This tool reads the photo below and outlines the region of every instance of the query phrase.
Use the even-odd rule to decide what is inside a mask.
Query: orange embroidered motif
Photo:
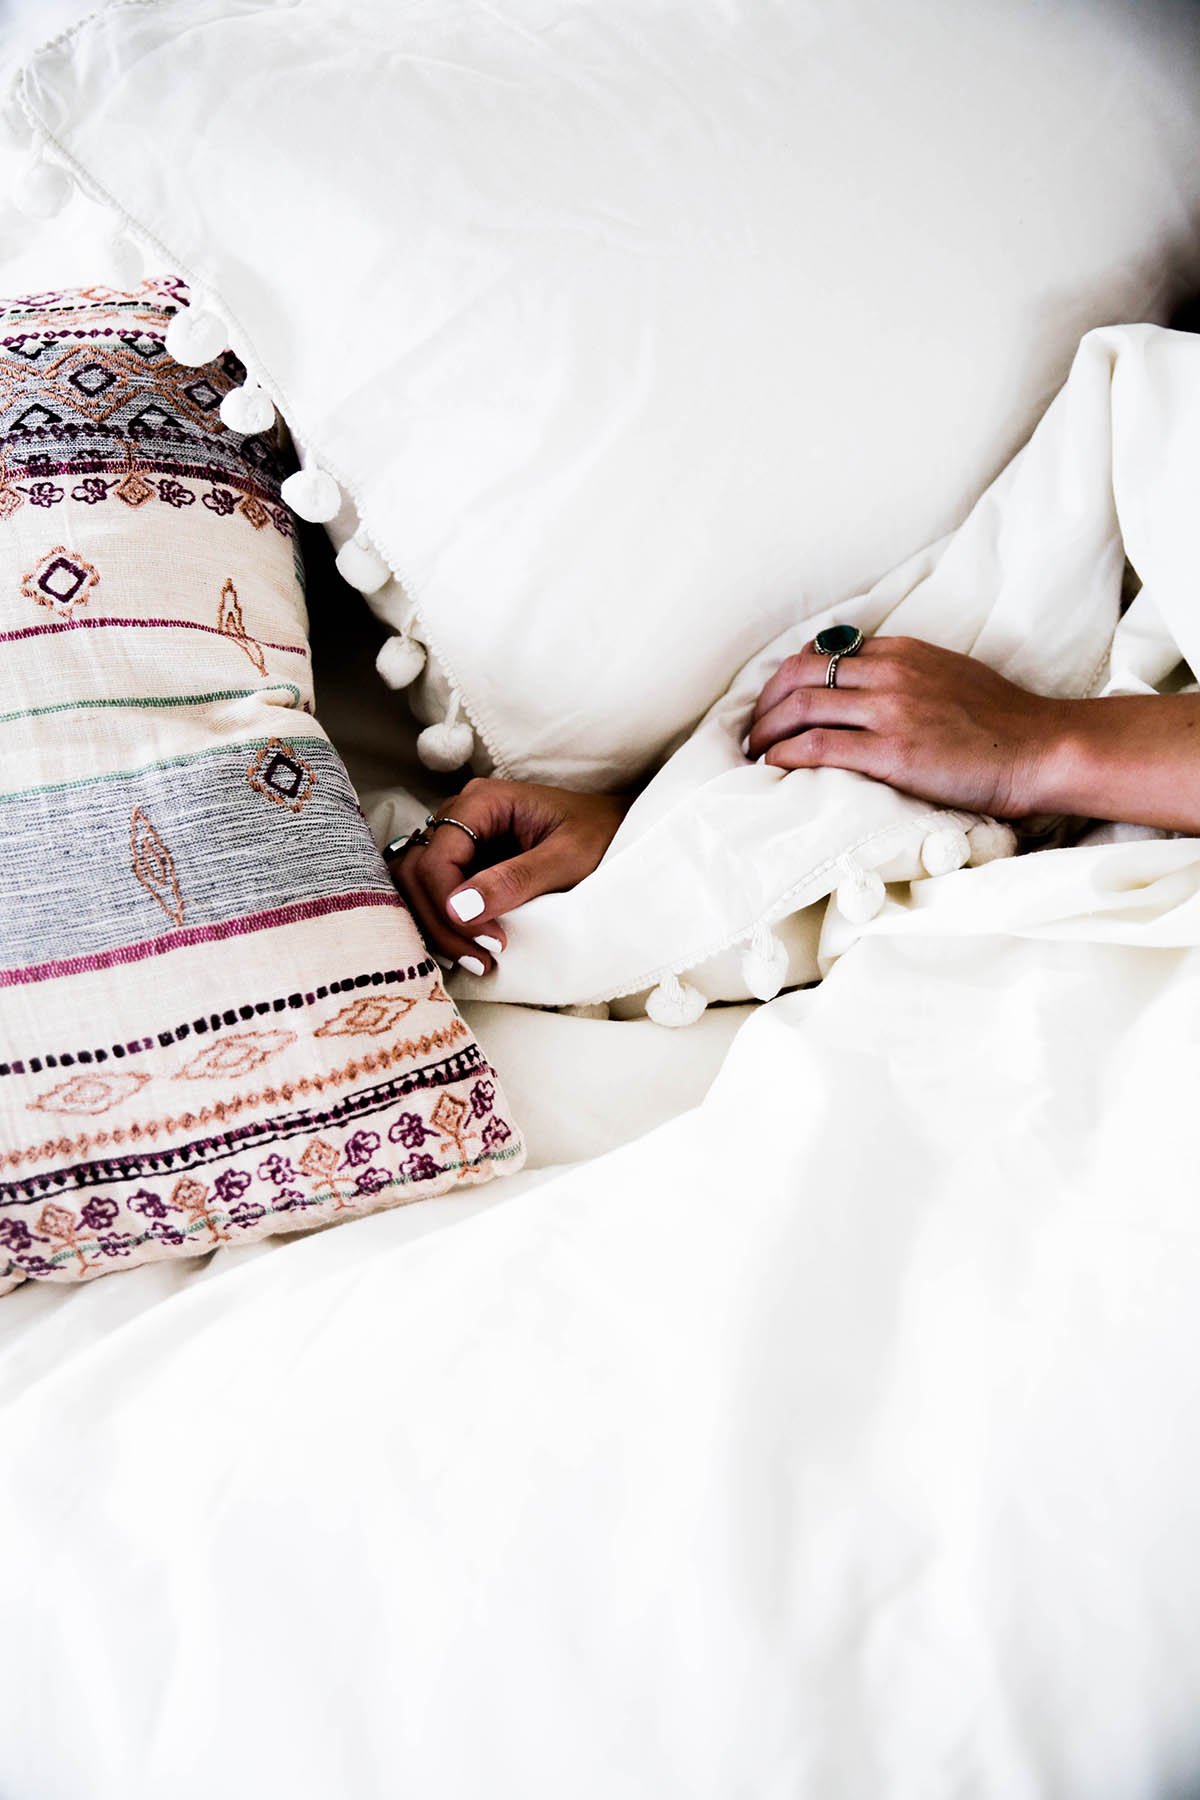
[[[285,1030],[276,1031],[232,1033],[209,1045],[174,1074],[176,1080],[232,1076],[239,1076],[260,1065],[296,1040],[296,1033]]]
[[[138,394],[142,373],[132,352],[93,343],[73,345],[42,372],[40,391],[65,400],[72,407],[97,423],[102,423]]]
[[[453,1094],[443,1093],[430,1113],[430,1119],[435,1128],[453,1140],[459,1154],[460,1164],[456,1179],[463,1179],[467,1173],[467,1153],[464,1122],[470,1112],[470,1104]]]
[[[266,675],[266,665],[264,653],[258,642],[248,634],[245,627],[241,605],[232,580],[227,579],[224,584],[218,610],[218,630],[242,650],[261,674]]]
[[[175,1207],[185,1212],[194,1225],[207,1225],[214,1242],[229,1239],[229,1233],[219,1228],[212,1216],[208,1206],[209,1192],[208,1187],[192,1178],[184,1177],[177,1182],[171,1192],[170,1203]]]
[[[136,471],[132,471],[119,482],[114,490],[118,498],[131,508],[136,509],[153,497],[154,490],[148,481]]]
[[[312,1181],[311,1195],[335,1200],[335,1210],[345,1210],[350,1196],[356,1192],[356,1181],[351,1177],[337,1177],[336,1172],[341,1161],[339,1150],[320,1137],[311,1140],[299,1161],[299,1167]]]
[[[68,615],[76,608],[86,605],[100,578],[95,566],[60,544],[47,552],[36,567],[23,578],[22,595],[63,615]]]
[[[143,1121],[89,1135],[82,1133],[70,1140],[60,1136],[20,1149],[0,1152],[0,1167],[17,1168],[24,1164],[72,1155],[81,1160],[90,1152],[101,1151],[215,1123],[224,1123],[246,1110],[264,1105],[274,1106],[348,1084],[363,1075],[382,1073],[408,1060],[446,1049],[469,1034],[465,1022],[457,1016],[446,1028],[373,1051],[368,1051],[326,1074],[299,1077],[278,1087],[268,1086],[178,1115]]]
[[[138,881],[159,904],[170,919],[177,925],[183,925],[184,908],[173,860],[165,844],[140,807],[135,805],[131,817],[130,840],[133,873]]]
[[[314,769],[299,756],[291,746],[278,738],[273,738],[258,753],[248,771],[247,778],[251,787],[272,801],[298,814],[303,810],[315,787],[317,778]]]
[[[87,1268],[86,1258],[77,1240],[77,1222],[74,1214],[67,1209],[49,1202],[42,1209],[36,1222],[36,1230],[52,1240],[72,1250],[78,1258],[82,1270]]]
[[[308,1175],[315,1178],[332,1176],[336,1171],[340,1160],[338,1151],[326,1141],[318,1137],[310,1141],[299,1161],[300,1168]]]
[[[98,1115],[125,1100],[149,1080],[147,1075],[130,1072],[90,1072],[78,1074],[28,1103],[29,1109],[53,1112]]]
[[[25,495],[18,489],[4,482],[0,487],[0,521],[6,520],[24,504]]]
[[[259,499],[252,495],[246,495],[238,502],[236,510],[244,516],[251,524],[255,530],[260,530],[266,525],[270,516],[266,507]]]
[[[314,1032],[314,1036],[320,1038],[359,1034],[378,1035],[392,1027],[416,1006],[416,1001],[410,998],[369,995],[361,998],[343,1008]]]

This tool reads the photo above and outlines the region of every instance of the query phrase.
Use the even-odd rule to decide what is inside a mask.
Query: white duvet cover
[[[744,1025],[705,1104],[631,1144],[415,1241],[389,1242],[389,1214],[296,1243],[187,1285],[26,1382],[1,1412],[5,1630],[0,1635],[0,1792],[26,1800],[201,1800],[201,1796],[555,1800],[761,1800],[1168,1800],[1200,1777],[1200,1467],[1192,1427],[1200,1397],[1193,1095],[1200,957],[1196,949],[965,935],[950,926],[860,942],[820,988],[777,1000]],[[1196,910],[1197,870],[1148,879],[1198,846],[1126,845],[1130,891],[1182,922]],[[94,1287],[118,1305],[120,1278]]]

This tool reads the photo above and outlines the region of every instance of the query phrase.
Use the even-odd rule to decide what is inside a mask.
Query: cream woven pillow
[[[99,287],[0,306],[0,1293],[28,1276],[63,1282],[409,1201],[520,1166],[522,1145],[484,1055],[450,1000],[378,856],[341,761],[315,720],[304,602],[292,518],[278,495],[283,466],[273,416],[249,436],[226,428],[219,410],[241,372],[229,357],[201,370],[180,369],[163,347],[181,284],[145,281],[130,295]]]

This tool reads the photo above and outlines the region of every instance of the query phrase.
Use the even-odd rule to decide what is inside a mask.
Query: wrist
[[[1144,718],[1145,700],[1134,699],[1132,713],[1127,698],[1051,701],[1037,787],[1037,811],[1087,818],[1111,819],[1137,817],[1146,800],[1138,774],[1136,731],[1139,710]]]

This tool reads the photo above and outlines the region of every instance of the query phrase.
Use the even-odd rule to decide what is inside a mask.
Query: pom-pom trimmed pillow
[[[414,680],[427,762],[598,788],[646,771],[724,692],[732,672],[798,619],[819,614],[953,527],[1032,427],[1088,327],[1166,314],[1172,295],[1200,283],[1200,25],[1176,0],[1047,6],[1039,0],[985,0],[950,11],[941,0],[498,0],[409,5],[390,0],[175,0],[106,7],[35,57],[5,118],[30,156],[19,197],[31,213],[51,212],[75,183],[110,211],[124,259],[140,250],[189,279],[197,302],[171,349],[200,363],[230,343],[255,377],[238,408],[275,400],[308,460],[286,497],[342,539],[341,568],[402,634],[382,649],[380,667],[396,685]],[[369,373],[336,342],[339,320],[387,319],[373,336]]]
[[[27,1277],[70,1282],[153,1259],[347,1218],[516,1168],[523,1150],[490,1066],[451,1001],[383,867],[342,764],[314,717],[306,619],[292,517],[280,501],[281,451],[273,417],[248,436],[226,427],[220,413],[241,372],[228,357],[202,369],[181,369],[163,348],[180,285],[147,281],[129,296],[98,287],[0,307],[0,1293]]]

